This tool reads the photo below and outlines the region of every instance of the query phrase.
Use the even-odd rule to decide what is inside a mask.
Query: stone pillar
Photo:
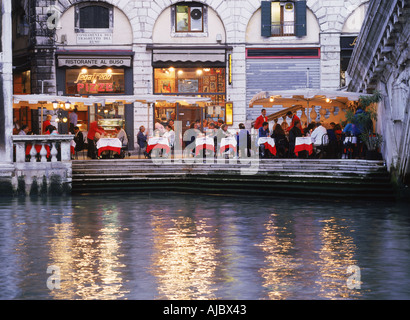
[[[232,53],[228,52],[228,54],[232,54],[232,84],[229,85],[227,80],[227,95],[226,99],[233,102],[233,128],[238,128],[239,123],[246,123],[246,112],[247,108],[246,103],[246,67],[245,48],[245,44],[241,45],[234,46]],[[227,75],[229,78],[229,65],[227,65]]]
[[[321,54],[321,89],[335,90],[340,87],[340,33],[330,32],[324,32],[320,34]]]
[[[1,39],[0,62],[0,161],[4,163],[12,163],[12,142],[11,138],[12,132],[12,125],[13,91],[12,62],[12,26],[11,9],[12,7],[11,0],[2,0],[0,3],[1,9],[0,14],[2,14],[1,23]]]

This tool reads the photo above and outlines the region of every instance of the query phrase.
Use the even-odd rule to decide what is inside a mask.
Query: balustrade
[[[13,135],[13,144],[15,148],[15,152],[14,161],[17,163],[29,162],[33,163],[38,162],[66,162],[71,161],[71,143],[74,137],[73,135]]]

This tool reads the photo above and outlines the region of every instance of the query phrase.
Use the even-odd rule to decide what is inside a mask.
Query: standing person
[[[83,150],[84,148],[84,138],[83,134],[80,130],[78,126],[74,127],[74,135],[75,133],[74,141],[76,145],[74,150],[78,152]]]
[[[147,142],[147,134],[149,133],[145,133],[145,128],[146,127],[142,126],[139,128],[139,132],[137,135],[137,143],[141,151],[143,151],[144,155],[146,158],[150,158],[149,154],[146,152]]]
[[[69,131],[73,134],[75,134],[74,128],[77,126],[78,118],[78,111],[77,106],[75,106],[74,111],[69,114],[69,123],[70,121],[69,127]]]
[[[87,137],[88,147],[88,157],[95,159],[97,158],[96,141],[97,141],[96,136],[96,134],[102,135],[106,133],[105,132],[102,127],[98,126],[98,121],[101,117],[102,116],[96,115],[96,120],[91,123],[90,126]]]
[[[237,141],[238,149],[237,147],[238,153],[238,157],[239,155],[239,150],[241,150],[241,157],[245,157],[245,153],[248,157],[250,157],[251,139],[250,133],[249,132],[245,127],[244,123],[240,123],[239,126],[239,132],[237,136]],[[246,149],[246,154],[245,152]]]
[[[51,125],[52,115],[48,114],[46,118],[46,121],[44,121],[42,129],[42,134],[45,134],[46,130],[47,132],[47,127]]]
[[[286,113],[287,117],[291,119],[291,125],[286,129],[289,133],[295,125],[298,121],[300,125],[300,120],[296,113],[294,114],[290,111]],[[299,128],[303,136],[303,130],[301,126],[300,128]]]
[[[264,122],[268,122],[268,118],[266,116],[266,109],[262,109],[261,111],[261,115],[255,120],[254,127],[257,131],[258,130],[262,127]]]

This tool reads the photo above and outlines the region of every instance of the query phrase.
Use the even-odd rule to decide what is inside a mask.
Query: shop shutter
[[[306,36],[306,1],[304,0],[302,1],[296,1],[295,4],[295,18],[296,16],[295,35],[298,37]]]
[[[264,37],[270,37],[271,35],[271,1],[262,1],[261,4],[261,35]]]

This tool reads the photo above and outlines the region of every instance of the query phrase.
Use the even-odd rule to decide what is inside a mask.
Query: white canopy
[[[282,105],[285,107],[289,107],[296,104],[305,104],[310,102],[310,105],[323,105],[328,104],[341,107],[347,107],[348,102],[358,101],[361,96],[369,96],[368,94],[352,92],[332,90],[312,89],[305,88],[307,89],[286,90],[278,91],[262,91],[255,95],[250,101],[249,106],[251,108],[255,105],[262,105],[265,107],[271,107],[274,105]]]
[[[19,104],[21,102],[26,102],[30,104],[48,104],[50,105],[55,101],[62,103],[70,102],[72,104],[94,105],[95,103],[105,105],[105,103],[111,103],[121,101],[130,104],[135,102],[148,103],[154,103],[159,101],[163,101],[171,103],[176,103],[176,102],[192,104],[210,102],[211,98],[206,98],[191,96],[182,96],[160,95],[125,95],[117,96],[119,95],[107,96],[91,96],[87,97],[67,96],[50,95],[42,94],[36,95],[14,95],[13,98],[15,104]]]

